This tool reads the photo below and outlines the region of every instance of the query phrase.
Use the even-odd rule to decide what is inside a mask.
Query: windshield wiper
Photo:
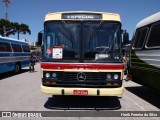
[[[98,25],[94,32],[92,34],[89,41],[94,40],[93,39],[96,34],[96,33],[103,23],[105,21],[101,21]],[[91,42],[89,42],[89,43],[90,43]],[[90,46],[90,45],[89,44],[89,46]]]
[[[70,37],[72,41],[73,44],[74,38],[72,34],[68,28],[67,29],[67,25],[64,20],[63,22],[62,20],[62,25],[67,32]],[[73,46],[73,45],[72,44],[72,46]]]

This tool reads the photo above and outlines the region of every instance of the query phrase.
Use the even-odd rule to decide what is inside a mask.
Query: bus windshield
[[[71,62],[87,62],[91,63],[98,62],[96,63],[117,62],[122,62],[121,43],[121,29],[120,24],[119,22],[97,21],[50,21],[45,23],[44,38],[44,42],[45,42],[43,47],[44,51],[43,56],[44,54],[44,61],[51,61],[62,62],[66,61]]]

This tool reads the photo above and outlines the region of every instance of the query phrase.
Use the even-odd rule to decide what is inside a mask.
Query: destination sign
[[[62,19],[102,19],[102,15],[100,14],[91,14],[85,13],[87,14],[82,13],[84,14],[79,13],[73,14],[75,13],[67,14],[69,13],[65,14],[62,14]]]

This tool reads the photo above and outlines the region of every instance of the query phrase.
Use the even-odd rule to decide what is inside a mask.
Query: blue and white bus
[[[25,67],[29,66],[30,52],[29,44],[27,42],[23,42],[23,41],[10,38],[5,37],[1,37],[0,35],[0,73],[8,72],[10,71],[14,71],[14,73],[16,73],[20,72],[20,70],[24,67]]]

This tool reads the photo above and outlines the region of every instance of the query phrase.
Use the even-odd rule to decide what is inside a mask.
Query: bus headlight
[[[56,72],[55,74],[54,72],[52,75],[53,78],[56,78],[57,76]]]
[[[116,80],[120,77],[116,74],[114,76],[115,81]]]
[[[107,79],[111,79],[111,74],[107,74],[106,78],[107,76]]]
[[[51,74],[47,73],[44,75],[48,78],[51,76],[49,75]]]

